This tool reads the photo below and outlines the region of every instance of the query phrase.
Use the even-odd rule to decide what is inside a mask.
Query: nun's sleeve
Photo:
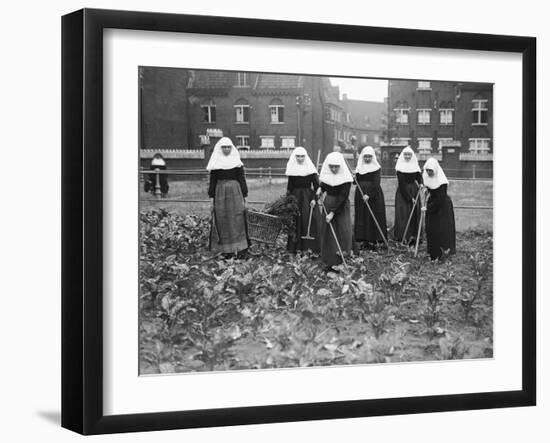
[[[291,193],[294,188],[294,186],[292,182],[292,176],[288,176],[287,185],[287,196],[291,194]]]
[[[244,167],[242,166],[238,168],[237,169],[237,179],[240,185],[242,193],[244,198],[247,198],[248,194],[248,190],[245,176]]]
[[[317,190],[320,186],[319,177],[317,173],[315,173],[311,175],[311,180],[313,187],[314,191],[318,191]]]
[[[339,214],[344,210],[345,204],[348,199],[351,187],[351,183],[350,182],[339,185],[339,190],[336,201],[332,207],[329,212],[333,211],[335,215]]]
[[[398,189],[403,198],[407,201],[412,201],[413,197],[409,192],[409,190],[405,181],[403,173],[397,171],[398,187]]]
[[[377,194],[378,190],[380,186],[380,170],[378,170],[371,173],[372,175],[372,179],[371,181],[367,181],[365,185],[364,191],[369,197],[370,198],[374,198]]]
[[[426,208],[427,213],[432,214],[438,212],[447,195],[447,185],[443,184],[439,188],[430,191],[429,198],[427,204],[427,210]]]
[[[208,194],[210,198],[214,198],[215,197],[215,193],[217,181],[217,175],[215,170],[211,170],[213,171],[210,171],[210,176]]]

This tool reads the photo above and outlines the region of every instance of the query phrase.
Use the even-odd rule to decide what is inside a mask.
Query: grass
[[[493,207],[493,182],[487,181],[450,180],[449,193],[455,207],[455,218],[457,231],[461,232],[471,229],[493,230],[493,209],[461,209],[456,206],[484,206]],[[259,209],[263,208],[264,202],[270,202],[286,192],[286,178],[276,178],[270,183],[268,179],[248,179],[249,195],[248,199],[252,208]],[[140,193],[140,210],[146,210],[154,208],[162,208],[181,215],[194,214],[205,216],[209,213],[209,203],[170,202],[154,199],[153,195],[145,193],[141,188]],[[167,199],[188,200],[208,200],[207,192],[208,184],[207,180],[170,181],[170,190]],[[385,195],[386,205],[393,205],[397,182],[395,178],[382,179],[382,187]],[[392,226],[394,218],[394,206],[387,206],[386,211],[388,226]],[[350,195],[350,200],[353,210],[353,189]]]

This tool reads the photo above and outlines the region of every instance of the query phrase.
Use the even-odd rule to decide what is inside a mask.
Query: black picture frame
[[[96,434],[342,418],[525,406],[536,405],[536,149],[536,38],[525,37],[401,29],[174,14],[84,9],[62,17],[62,355],[62,426],[82,434]],[[257,407],[180,411],[107,416],[103,412],[103,340],[102,335],[103,317],[103,226],[103,149],[102,145],[103,131],[103,30],[109,28],[308,40],[508,52],[521,54],[523,71],[522,88],[522,167],[530,172],[522,176],[522,242],[522,388],[516,391],[492,392],[298,404],[268,405]]]

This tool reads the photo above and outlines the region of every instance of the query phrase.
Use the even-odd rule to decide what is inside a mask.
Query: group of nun
[[[373,148],[368,146],[361,151],[354,171],[355,177],[341,152],[332,152],[327,155],[319,172],[303,147],[295,148],[289,158],[285,173],[287,177],[287,195],[294,195],[300,211],[296,218],[296,235],[288,238],[287,249],[292,253],[309,250],[319,254],[328,271],[342,263],[342,256],[351,252],[353,240],[366,249],[377,249],[387,244],[386,204],[381,184],[381,168]],[[448,181],[437,160],[433,158],[427,160],[422,171],[414,152],[410,147],[405,147],[396,161],[397,187],[395,197],[395,218],[393,232],[394,239],[410,245],[415,243],[424,211],[428,254],[432,260],[441,258],[444,253],[455,254],[455,226],[453,204],[447,193]],[[209,190],[213,214],[210,241],[210,250],[228,255],[244,255],[250,245],[247,233],[246,214],[246,200],[248,192],[244,169],[239,153],[229,138],[223,137],[215,146],[207,166],[210,175]],[[354,224],[351,216],[350,193],[354,184]]]

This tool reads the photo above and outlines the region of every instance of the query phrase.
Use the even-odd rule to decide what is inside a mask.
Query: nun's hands
[[[369,196],[366,194],[364,194],[363,197],[364,202],[367,203],[369,199]]]
[[[321,195],[322,191],[321,187],[318,187],[316,193],[317,197],[319,197]]]
[[[326,218],[326,222],[329,223],[330,223],[334,216],[334,213],[333,212],[329,212],[331,213],[327,214]]]
[[[315,207],[316,203],[316,202],[313,198],[310,203],[310,207],[313,208]]]
[[[426,206],[422,206],[421,209],[422,212],[426,212],[427,209]]]

